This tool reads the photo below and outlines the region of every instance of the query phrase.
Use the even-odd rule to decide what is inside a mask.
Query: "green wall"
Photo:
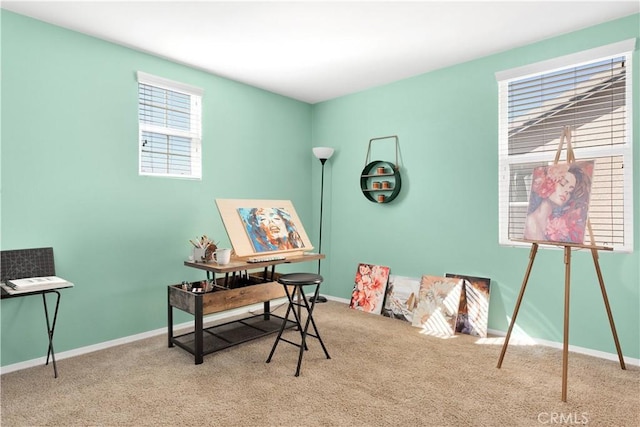
[[[337,152],[329,162],[325,179],[327,215],[323,235],[323,249],[329,256],[322,269],[326,279],[325,293],[349,299],[357,263],[361,262],[388,265],[392,274],[414,277],[455,273],[492,278],[489,329],[506,331],[528,262],[529,248],[502,247],[498,245],[498,98],[495,72],[639,36],[640,14],[499,54],[432,72],[388,85],[314,105],[313,114],[313,143],[335,146]],[[621,345],[625,356],[640,358],[640,279],[638,185],[639,122],[637,113],[634,118],[635,202],[635,251],[631,253],[601,253],[600,262]],[[542,248],[538,253],[518,317],[517,326],[532,337],[557,342],[563,341],[564,267],[562,250]],[[616,354],[590,251],[576,251],[572,257],[572,283],[570,325],[571,345]],[[360,192],[359,177],[365,163],[368,141],[372,138],[398,134],[401,153],[402,192],[394,202],[382,205],[369,202]],[[373,142],[371,160],[395,160],[393,139]],[[633,65],[634,97],[633,111],[640,112],[638,50]]]
[[[311,105],[283,97],[2,10],[2,205],[1,244],[2,250],[50,246],[54,247],[57,274],[75,283],[74,289],[63,291],[55,341],[56,352],[60,352],[166,327],[166,286],[184,280],[204,279],[204,273],[182,266],[191,249],[187,239],[206,234],[228,246],[228,239],[215,204],[215,198],[291,199],[303,223],[312,223],[310,170],[316,161],[311,152]],[[199,181],[138,176],[136,74],[139,70],[203,88],[203,179]],[[1,362],[3,366],[46,355],[46,332],[41,298],[31,297],[1,301]],[[176,317],[176,323],[191,318],[186,315]]]
[[[310,154],[310,146],[329,145],[338,150],[326,165],[323,245],[324,294],[349,299],[357,262],[390,265],[392,274],[414,276],[452,272],[492,278],[489,328],[506,331],[528,259],[528,249],[499,247],[497,213],[497,71],[638,36],[640,14],[553,39],[312,106],[2,10],[1,249],[54,246],[57,272],[77,285],[63,294],[55,341],[57,353],[166,327],[166,285],[203,276],[181,265],[189,250],[187,239],[203,233],[229,244],[213,199],[218,198],[291,199],[312,241],[316,244],[321,166]],[[199,182],[137,176],[137,69],[204,88],[203,179]],[[564,264],[560,250],[540,250],[518,320],[518,326],[533,337],[562,342]],[[640,358],[640,257],[638,249],[630,254],[602,253],[600,260],[622,348],[627,357]],[[609,353],[615,352],[591,258],[585,251],[573,253],[571,344]],[[47,352],[41,300],[32,296],[1,302],[1,366],[42,357]],[[366,160],[368,139],[395,134],[400,138],[403,191],[393,203],[380,205],[369,202],[360,192],[359,177]],[[372,144],[372,159],[396,160],[391,140]],[[638,166],[638,131],[634,137],[634,159]],[[634,111],[640,111],[637,84],[634,90]],[[636,198],[636,247],[640,244]],[[634,81],[638,82],[638,57],[634,61]],[[633,181],[639,188],[637,166]],[[190,319],[184,314],[176,322]]]

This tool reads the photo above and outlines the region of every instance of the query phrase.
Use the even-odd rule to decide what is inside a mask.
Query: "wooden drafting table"
[[[276,281],[276,265],[315,261],[325,258],[323,254],[285,254],[285,259],[254,263],[249,263],[245,260],[232,259],[229,264],[222,266],[212,262],[205,263],[185,261],[185,266],[206,271],[207,281],[213,285],[211,292],[194,292],[183,289],[181,284],[168,286],[168,347],[179,346],[194,355],[196,364],[202,364],[204,355],[273,333],[278,331],[284,319],[271,313],[270,300],[285,297],[284,286]],[[203,316],[254,304],[264,302],[264,313],[205,328],[203,324]],[[173,322],[173,308],[179,309],[194,316],[194,331],[174,337]],[[249,274],[249,270],[258,270],[258,273]]]

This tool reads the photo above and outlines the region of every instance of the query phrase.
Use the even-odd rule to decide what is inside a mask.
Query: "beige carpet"
[[[614,362],[577,354],[569,355],[568,403],[561,402],[561,351],[545,347],[509,345],[501,370],[496,368],[501,344],[477,344],[478,339],[467,335],[444,339],[428,336],[404,322],[349,309],[346,305],[331,301],[316,306],[317,323],[332,358],[326,359],[317,341],[312,339],[302,365],[301,377],[294,377],[298,349],[286,343],[280,344],[270,365],[265,363],[275,335],[205,356],[203,364],[195,366],[192,355],[177,347],[168,348],[165,335],[85,355],[58,361],[59,378],[54,380],[51,366],[43,366],[5,374],[1,378],[1,423],[3,427],[48,425],[57,426],[461,426],[551,426],[555,425],[640,426],[640,367],[630,366],[623,370]]]

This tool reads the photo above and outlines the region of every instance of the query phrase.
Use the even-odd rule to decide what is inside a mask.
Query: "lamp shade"
[[[334,153],[334,149],[329,147],[314,147],[313,149],[313,153],[318,159],[323,160],[329,159],[333,154]]]

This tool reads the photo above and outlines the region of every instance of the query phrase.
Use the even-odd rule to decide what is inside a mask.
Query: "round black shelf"
[[[365,197],[370,201],[376,203],[388,203],[394,200],[401,190],[401,178],[399,168],[394,164],[386,161],[376,160],[366,165],[361,174],[360,186]],[[384,168],[384,173],[378,173],[378,168]],[[388,183],[389,188],[383,188],[384,181]],[[378,183],[378,187],[374,187],[374,183]]]

